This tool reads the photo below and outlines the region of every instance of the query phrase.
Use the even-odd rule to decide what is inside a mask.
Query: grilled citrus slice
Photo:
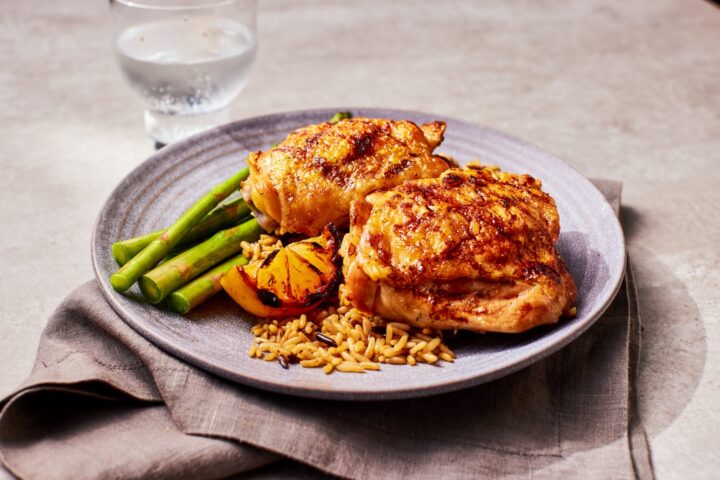
[[[221,283],[226,292],[245,310],[259,317],[279,318],[299,315],[312,309],[324,300],[339,284],[341,273],[341,259],[338,253],[340,242],[339,234],[333,224],[328,224],[319,236],[292,243],[273,252],[264,259],[253,261],[244,266],[234,266],[222,278]]]

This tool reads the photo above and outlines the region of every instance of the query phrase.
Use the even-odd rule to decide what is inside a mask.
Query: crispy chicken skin
[[[304,127],[293,132],[281,143],[265,152],[255,152],[248,156],[250,175],[244,186],[243,195],[254,209],[259,222],[265,229],[279,234],[290,233],[316,235],[330,222],[342,229],[348,225],[350,204],[375,190],[392,187],[408,180],[435,177],[449,167],[446,160],[431,153],[442,141],[445,128],[444,122],[435,122],[419,126],[409,121],[395,121],[383,119],[354,118],[333,124],[325,123]]]
[[[359,309],[421,327],[516,333],[543,324],[555,323],[561,315],[571,313],[576,294],[575,283],[556,249],[560,226],[557,209],[551,197],[542,191],[540,182],[529,175],[516,175],[485,168],[473,169],[454,168],[445,171],[438,178],[410,181],[388,190],[375,192],[352,205],[350,230],[342,247],[347,298]]]

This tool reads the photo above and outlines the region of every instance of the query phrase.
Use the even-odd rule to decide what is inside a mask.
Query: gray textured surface
[[[165,148],[135,170],[118,186],[102,209],[93,236],[93,256],[97,277],[113,307],[139,332],[162,347],[196,365],[233,380],[271,390],[321,398],[348,399],[384,399],[422,396],[454,390],[494,379],[518,370],[562,347],[590,327],[611,302],[622,280],[625,264],[624,238],[615,214],[597,188],[564,163],[541,150],[493,130],[452,119],[414,112],[372,109],[350,110],[354,116],[407,119],[420,123],[443,120],[448,124],[445,139],[437,152],[451,157],[462,164],[478,158],[511,172],[532,174],[543,181],[543,188],[555,198],[561,220],[561,230],[558,247],[578,285],[577,316],[549,329],[537,329],[522,335],[487,335],[476,341],[453,346],[459,358],[451,364],[421,365],[411,369],[386,365],[381,372],[370,375],[343,375],[328,377],[319,369],[279,369],[275,363],[260,362],[241,353],[254,343],[249,328],[253,320],[249,315],[246,322],[238,321],[238,309],[224,295],[212,300],[184,317],[148,304],[143,300],[137,286],[121,296],[112,289],[108,278],[118,267],[108,247],[115,241],[160,229],[169,224],[196,200],[197,192],[219,182],[240,168],[249,152],[267,148],[291,131],[302,126],[321,122],[331,117],[337,109],[306,111],[259,117],[235,123]]]
[[[260,47],[257,67],[235,110],[238,118],[277,111],[348,104],[430,111],[496,127],[547,149],[588,176],[615,178],[624,181],[624,218],[629,250],[635,264],[645,331],[639,387],[641,413],[649,433],[659,478],[713,478],[720,467],[717,405],[720,400],[720,316],[716,297],[720,286],[720,232],[717,153],[720,146],[720,49],[720,10],[700,0],[563,1],[459,2],[338,2],[261,0],[259,21]],[[5,0],[0,15],[0,160],[1,290],[0,393],[8,393],[29,373],[40,332],[50,312],[69,291],[92,276],[88,247],[93,222],[102,202],[119,180],[153,151],[144,137],[140,105],[113,66],[109,40],[109,22],[105,2],[31,2]]]

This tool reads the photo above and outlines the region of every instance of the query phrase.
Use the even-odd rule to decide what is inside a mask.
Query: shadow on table
[[[706,360],[707,348],[705,329],[698,307],[687,288],[667,265],[642,244],[642,239],[638,237],[643,219],[638,211],[630,207],[622,207],[621,220],[635,272],[641,318],[643,327],[640,363],[637,383],[639,412],[648,433],[654,435],[664,430],[678,417],[692,398],[699,384]],[[671,317],[668,312],[682,312],[682,317]]]

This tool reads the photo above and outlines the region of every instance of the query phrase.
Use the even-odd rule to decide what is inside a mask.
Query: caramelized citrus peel
[[[221,280],[222,286],[235,302],[251,314],[265,318],[280,318],[299,315],[315,308],[336,289],[340,281],[342,260],[339,255],[340,237],[339,233],[333,224],[328,224],[319,236],[292,243],[275,251],[262,260],[253,261],[244,266],[237,266],[230,269]]]

